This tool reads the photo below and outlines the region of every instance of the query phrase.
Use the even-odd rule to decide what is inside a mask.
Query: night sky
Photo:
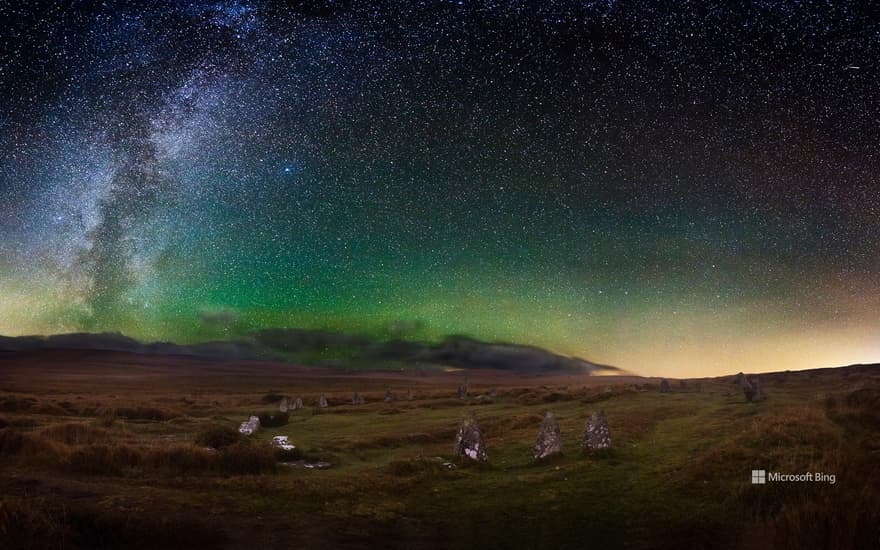
[[[690,375],[805,368],[880,360],[880,15],[854,2],[428,1],[274,3],[170,1],[164,2],[0,2],[0,335],[116,330],[139,339],[185,342],[236,338],[267,327],[322,328],[428,341],[455,334],[540,346],[645,374]]]

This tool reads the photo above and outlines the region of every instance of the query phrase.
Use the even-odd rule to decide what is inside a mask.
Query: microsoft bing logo
[[[751,470],[751,480],[752,484],[766,484],[766,470]]]

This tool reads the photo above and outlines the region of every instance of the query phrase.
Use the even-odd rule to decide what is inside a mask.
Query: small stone
[[[477,423],[475,415],[472,412],[471,415],[462,421],[457,434],[454,451],[456,455],[464,457],[476,461],[483,461],[487,460],[486,445],[481,431]]]
[[[663,393],[669,393],[671,390],[670,384],[669,384],[668,380],[664,379],[660,381],[660,392]]]
[[[555,455],[561,454],[561,448],[562,442],[560,429],[557,421],[552,413],[548,411],[542,421],[534,447],[534,460],[540,460]]]
[[[587,421],[583,442],[583,447],[584,451],[589,451],[610,448],[611,442],[610,431],[608,425],[607,417],[603,409],[597,413],[593,413],[591,419]]]
[[[288,436],[274,436],[272,440],[272,445],[283,450],[287,451],[291,451],[295,449],[295,445],[291,444],[289,440]]]
[[[323,408],[324,408],[328,407],[328,403],[324,394],[321,394],[318,401],[318,407]]]

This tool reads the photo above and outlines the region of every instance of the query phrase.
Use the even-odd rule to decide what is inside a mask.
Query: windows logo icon
[[[765,470],[751,470],[751,480],[752,484],[766,484],[766,474]]]

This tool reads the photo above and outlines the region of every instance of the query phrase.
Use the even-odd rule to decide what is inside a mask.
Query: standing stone
[[[302,409],[303,407],[303,402],[301,398],[297,397],[293,405],[293,410]]]
[[[469,387],[468,386],[468,381],[466,377],[464,383],[460,384],[458,390],[458,397],[461,399],[466,399],[468,396]]]
[[[765,400],[766,396],[763,392],[761,384],[760,379],[756,378],[754,380],[755,393],[754,400],[759,401]]]
[[[762,389],[760,381],[757,377],[753,377],[752,381],[746,380],[747,386],[743,386],[744,393],[748,402],[756,402],[764,400],[766,397]]]
[[[560,429],[557,421],[552,413],[548,411],[542,421],[534,447],[534,460],[540,460],[555,455],[561,454],[561,448],[562,442]]]
[[[406,398],[408,401],[412,401],[413,399],[413,393],[411,388],[408,388],[406,396]]]
[[[279,411],[283,413],[289,412],[288,411],[290,407],[290,398],[288,397],[283,397],[280,402],[279,405]]]
[[[390,402],[394,401],[394,396],[389,387],[387,390],[386,388],[386,392],[384,400],[386,402]]]
[[[660,381],[660,392],[663,393],[669,393],[671,390],[670,384],[669,384],[668,380],[664,379]]]
[[[250,436],[260,428],[260,422],[259,417],[255,416],[250,416],[249,420],[245,422],[242,422],[239,428],[239,432],[245,435]]]
[[[611,443],[610,431],[608,426],[607,417],[603,409],[597,413],[593,413],[591,419],[587,421],[583,442],[583,451],[611,448]]]
[[[463,420],[459,428],[456,438],[455,446],[454,450],[455,454],[476,461],[486,461],[487,457],[485,441],[482,433],[477,423],[474,413],[472,412],[469,417]]]
[[[318,406],[321,408],[326,408],[328,407],[328,403],[324,394],[321,394],[319,399],[318,402]]]
[[[688,387],[687,382],[684,380],[680,380],[679,385],[681,390],[685,391]]]
[[[365,403],[365,400],[363,396],[359,392],[355,392],[353,395],[352,400],[352,404],[355,405],[361,405]]]
[[[754,387],[749,379],[741,373],[737,377],[738,381],[743,392],[747,402],[752,402],[754,398],[756,392]]]

